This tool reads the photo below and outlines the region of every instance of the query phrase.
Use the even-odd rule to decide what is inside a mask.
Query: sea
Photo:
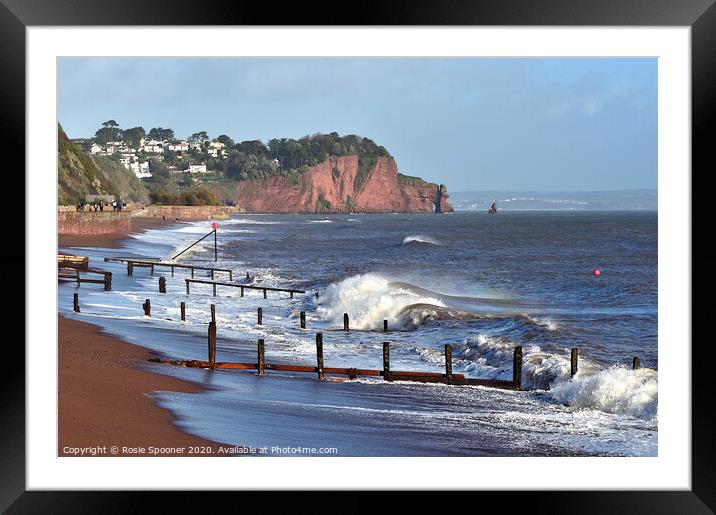
[[[265,340],[266,362],[316,365],[316,332],[322,332],[325,366],[382,369],[382,342],[391,342],[390,370],[444,372],[444,346],[453,348],[453,372],[472,378],[511,380],[514,346],[523,346],[523,392],[481,387],[382,381],[379,377],[320,382],[313,374],[269,371],[262,377],[252,371],[192,369],[148,362],[143,368],[202,384],[201,393],[151,392],[156,403],[174,412],[177,425],[187,432],[225,444],[269,449],[268,455],[407,456],[654,456],[658,454],[657,212],[651,211],[499,211],[496,215],[473,211],[445,214],[237,215],[218,224],[216,262],[213,234],[177,258],[175,262],[233,269],[232,283],[306,290],[305,295],[269,292],[265,300],[261,291],[220,286],[214,298],[211,285],[193,283],[186,295],[187,270],[135,268],[130,278],[123,263],[103,262],[104,257],[126,257],[168,260],[212,230],[212,221],[182,222],[128,237],[118,249],[68,248],[60,250],[89,256],[91,265],[114,272],[111,293],[95,285],[60,284],[58,302],[60,314],[99,325],[107,332],[175,359],[207,360],[207,332],[211,303],[216,305],[218,361],[257,361],[257,339]],[[580,355],[577,375],[570,375],[570,351],[576,347]],[[72,313],[72,293],[79,292],[82,313]],[[150,298],[152,318],[143,316],[142,303]],[[158,292],[158,277],[166,277],[167,294]],[[299,312],[306,311],[307,329],[299,328]],[[349,314],[350,332],[343,331],[343,313]],[[179,319],[181,301],[186,303],[186,322]],[[263,308],[263,325],[257,325],[257,307]],[[196,271],[196,278],[211,280],[207,272]],[[640,358],[641,368],[632,370],[633,357]],[[216,272],[216,281],[228,281],[228,275]]]

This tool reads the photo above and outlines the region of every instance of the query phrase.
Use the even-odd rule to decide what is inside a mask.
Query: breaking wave
[[[570,363],[569,350],[548,352],[535,345],[523,348],[523,386],[529,389],[547,390],[548,398],[555,402],[573,407],[594,409],[608,413],[630,416],[650,420],[656,420],[658,400],[658,371],[645,368],[633,370],[622,365],[614,365],[604,369],[586,357],[580,357],[579,370],[574,377],[570,377]],[[512,361],[515,343],[506,338],[481,334],[475,338],[468,338],[454,349],[455,364],[474,377],[508,380],[512,380]],[[422,349],[418,353],[427,360],[441,363],[444,358],[442,352]]]
[[[572,380],[564,382],[553,387],[549,393],[554,400],[572,407],[597,409],[605,412],[653,420],[657,420],[658,404],[658,375],[655,370],[646,368],[632,370],[624,366],[613,366],[590,375],[578,372]]]
[[[395,281],[377,273],[368,273],[354,276],[329,285],[317,302],[319,315],[327,320],[338,323],[342,321],[343,313],[349,313],[351,318],[351,326],[360,330],[369,330],[382,329],[384,320],[388,320],[390,328],[397,330],[413,330],[431,320],[472,320],[514,317],[515,313],[512,308],[515,303],[513,299],[457,296],[440,293],[406,282]],[[523,316],[518,316],[519,321],[546,328],[547,322]]]
[[[321,317],[338,323],[342,321],[343,313],[351,313],[351,326],[361,330],[370,330],[382,328],[383,320],[387,318],[392,328],[402,330],[414,329],[445,306],[437,296],[426,295],[422,292],[418,293],[405,284],[393,283],[379,274],[370,273],[351,277],[327,287],[318,300],[318,312]]]
[[[419,244],[419,243],[439,246],[441,244],[436,240],[430,236],[422,235],[412,235],[405,237],[402,244],[404,245],[413,244]]]

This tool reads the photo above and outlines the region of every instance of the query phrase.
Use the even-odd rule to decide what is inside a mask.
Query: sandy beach
[[[182,448],[208,446],[217,451],[220,444],[186,434],[173,425],[174,417],[170,412],[157,406],[147,393],[153,391],[198,392],[200,388],[190,383],[136,369],[140,365],[158,354],[102,333],[96,326],[58,316],[59,333],[58,344],[59,393],[58,456],[73,456],[73,449],[119,446],[118,456],[150,456],[149,448]],[[146,448],[144,452],[123,452],[122,448]],[[177,456],[188,455],[186,450],[183,455],[174,452],[153,454],[163,456]]]
[[[173,424],[174,417],[170,412],[157,406],[147,393],[154,391],[198,392],[200,388],[191,383],[137,369],[150,358],[159,357],[156,353],[102,333],[98,327],[87,323],[68,319],[60,315],[58,319],[58,389],[59,393],[58,456],[76,456],[76,449],[119,446],[118,456],[179,456],[188,455],[175,452],[150,454],[149,447],[166,448],[187,448],[193,446],[208,446],[217,451],[220,444],[184,433]],[[100,235],[58,235],[58,246],[79,246],[117,248],[128,233]],[[175,222],[152,217],[137,217],[132,219],[132,234],[170,225]],[[139,451],[123,452],[123,448],[145,448]]]

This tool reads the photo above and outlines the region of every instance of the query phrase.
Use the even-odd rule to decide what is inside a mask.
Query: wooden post
[[[159,278],[159,293],[166,294],[166,278],[162,276],[162,277]]]
[[[189,295],[190,291],[190,286],[189,279],[185,279],[186,285],[186,294]]]
[[[151,317],[151,309],[150,300],[148,299],[146,299],[144,305],[143,304],[144,312],[145,316]]]
[[[247,281],[250,280],[250,276],[248,270],[246,273],[246,279]]]
[[[578,348],[572,348],[571,351],[570,368],[572,378],[577,372],[578,370]]]
[[[262,325],[263,310],[260,306],[257,310],[257,325]]]
[[[349,315],[346,313],[344,313],[343,316],[343,321],[344,331],[349,331]]]
[[[75,270],[76,276],[77,287],[80,287],[81,283],[81,279],[80,270],[78,269]]]
[[[212,270],[214,269],[210,270],[210,277],[213,281],[214,279],[214,270]]]
[[[180,304],[180,311],[181,321],[185,321],[185,302],[182,301]]]
[[[452,377],[452,346],[449,344],[445,344],[445,367],[446,371],[445,376],[449,381]]]
[[[294,294],[293,290],[290,290],[290,298],[293,298],[293,294]]]
[[[154,264],[150,265],[150,275],[153,276],[154,274],[154,265],[152,265]]]
[[[384,332],[388,332],[388,321],[384,319],[383,322],[383,330]]]
[[[105,272],[104,275],[104,290],[107,291],[111,291],[112,281],[112,273],[110,272]]]
[[[217,229],[214,229],[214,251],[215,257],[214,261],[216,262],[218,260],[217,253]],[[213,277],[213,270],[212,272],[212,279]]]
[[[641,368],[640,358],[636,356],[633,357],[632,368],[634,370],[636,370]]]
[[[266,299],[267,297],[267,291],[264,287],[263,292],[263,298]]]
[[[175,269],[174,265],[171,265],[171,276],[174,277],[174,267]]]
[[[127,263],[127,274],[128,276],[132,276],[133,274],[133,262],[129,261]]]
[[[79,297],[78,293],[74,293],[73,300],[73,308],[74,312],[80,312]]]
[[[232,276],[232,270],[229,270],[229,277],[231,283],[233,281]]]
[[[215,309],[215,305],[213,304],[210,305],[211,319],[212,323],[216,323]]]
[[[514,350],[513,363],[513,382],[515,386],[519,389],[521,389],[522,365],[522,346],[516,346]]]
[[[305,311],[301,311],[300,314],[300,327],[301,329],[305,329],[306,327],[306,320]]]
[[[320,380],[324,379],[324,371],[323,346],[323,342],[322,333],[317,333],[316,336],[317,363],[318,373],[318,379]]]
[[[212,368],[213,368],[216,362],[216,325],[213,321],[209,323],[208,332],[208,360]]]
[[[213,295],[215,298],[216,294],[216,284],[214,284],[212,285],[213,289]]]
[[[265,348],[264,339],[258,339],[258,375],[264,375],[265,365]]]
[[[244,288],[242,285],[240,288],[240,296],[243,297],[244,297]]]
[[[191,267],[191,278],[193,279],[195,276],[195,271],[194,267]]]
[[[390,380],[390,342],[383,342],[383,376],[384,380]]]

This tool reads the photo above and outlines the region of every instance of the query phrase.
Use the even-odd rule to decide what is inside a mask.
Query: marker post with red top
[[[214,233],[215,253],[215,257],[214,261],[216,262],[218,260],[217,255],[217,237],[218,223],[214,222],[212,225]]]

